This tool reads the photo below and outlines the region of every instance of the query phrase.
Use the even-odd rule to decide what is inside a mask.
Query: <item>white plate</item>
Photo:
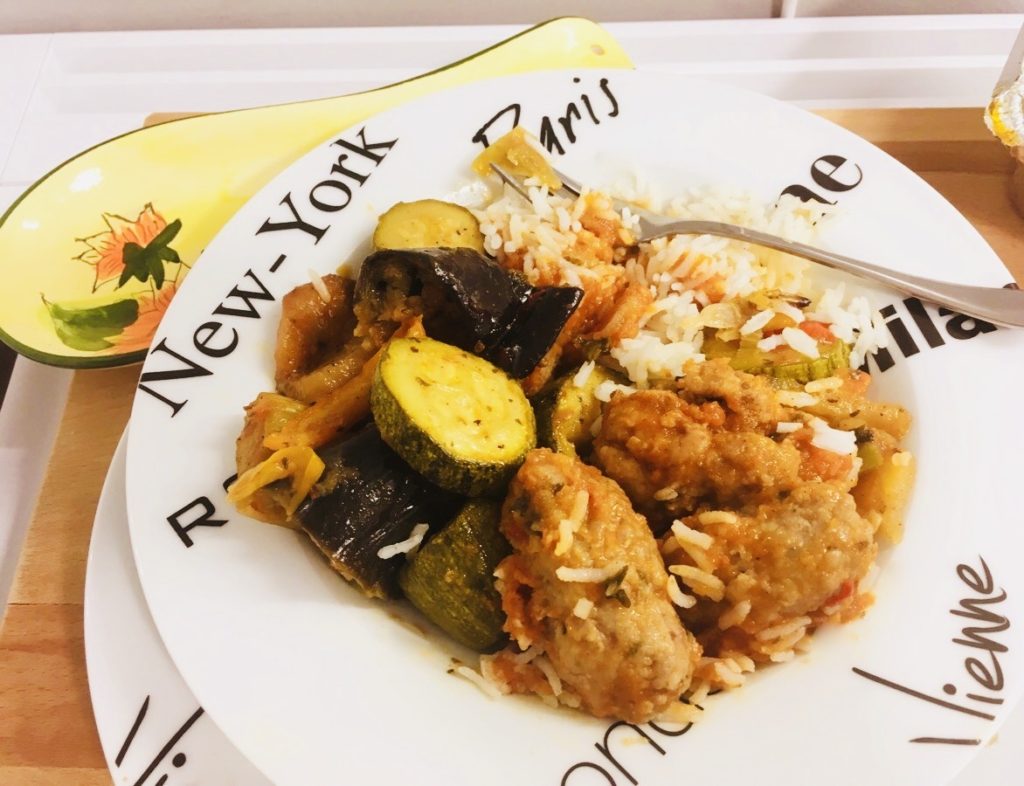
[[[85,650],[93,711],[108,768],[118,784],[155,783],[168,773],[170,783],[207,783],[222,786],[269,786],[269,782],[232,746],[203,710],[177,671],[159,637],[145,603],[132,558],[125,505],[125,472],[126,438],[122,437],[109,469],[97,509],[90,545],[84,601]]]
[[[521,123],[539,135],[547,122],[565,148],[564,168],[596,183],[633,170],[670,192],[696,183],[748,189],[768,200],[790,186],[809,188],[843,208],[821,240],[832,248],[898,268],[951,280],[1000,285],[1010,277],[967,221],[916,176],[859,138],[780,102],[711,84],[643,73],[551,72],[476,85],[427,99],[366,121],[365,140],[395,145],[355,154],[359,139],[350,131],[298,161],[244,207],[210,246],[162,325],[133,410],[127,481],[132,540],[142,584],[157,626],[183,676],[232,742],[275,783],[309,786],[339,782],[550,783],[675,784],[681,772],[697,780],[817,783],[824,772],[832,783],[939,784],[949,779],[996,729],[1022,690],[1018,655],[1024,633],[1017,621],[1024,577],[1014,563],[1024,541],[1009,494],[1020,473],[1011,458],[1024,438],[1024,425],[1015,415],[1021,335],[1007,330],[982,332],[973,321],[928,309],[916,319],[901,299],[883,293],[878,305],[893,304],[892,331],[901,343],[891,368],[877,375],[876,396],[906,403],[917,419],[910,443],[921,463],[903,545],[883,556],[877,606],[861,622],[817,634],[811,653],[786,666],[767,670],[740,691],[714,698],[705,721],[682,734],[643,727],[655,745],[631,745],[638,733],[525,699],[489,700],[469,684],[445,675],[451,649],[442,641],[426,641],[343,583],[301,536],[237,516],[224,497],[242,405],[269,387],[278,298],[308,276],[361,258],[377,214],[395,201],[447,194],[468,182],[467,166],[479,147],[473,140],[492,117],[491,139],[506,130],[518,108]],[[570,103],[579,111],[571,144],[560,121]],[[230,294],[238,288],[270,293],[247,306]],[[968,607],[980,621],[950,613],[971,597],[983,600]],[[340,163],[366,178],[363,184],[331,170]]]
[[[150,617],[131,555],[125,499],[126,440],[122,438],[111,464],[97,509],[90,546],[85,594],[85,643],[91,699],[101,743],[111,773],[119,783],[137,783],[148,770],[155,781],[168,771],[180,770],[189,783],[229,786],[265,786],[270,783],[236,750],[205,713],[201,715],[178,736],[199,710],[198,702],[174,666]],[[954,786],[1007,786],[1020,770],[1024,756],[1019,741],[1024,740],[1024,708],[1019,704],[999,733],[999,745],[985,747],[956,781]],[[176,743],[159,756],[172,737]]]

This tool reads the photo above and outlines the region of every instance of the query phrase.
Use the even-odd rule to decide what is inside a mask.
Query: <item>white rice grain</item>
[[[777,401],[784,406],[796,408],[802,408],[814,405],[819,402],[817,398],[805,392],[801,391],[777,390],[776,395]]]
[[[678,519],[672,522],[671,530],[678,543],[682,546],[689,544],[705,550],[709,549],[713,544],[713,539],[709,534],[693,529]],[[697,518],[704,524],[721,522],[726,523],[735,523],[737,519],[733,513],[731,520],[718,518],[707,521],[701,517],[709,514],[702,514]],[[722,510],[720,513],[728,513]]]
[[[783,329],[781,335],[786,344],[798,352],[810,358],[815,359],[820,356],[817,343],[814,339],[802,330],[798,328],[787,327]]]
[[[500,698],[502,694],[498,687],[486,679],[479,673],[467,666],[460,665],[453,668],[451,672],[463,677],[475,685],[488,696],[492,698]]]
[[[759,312],[746,321],[739,329],[740,335],[748,335],[761,330],[775,316],[775,312],[770,309],[766,309]]]
[[[331,295],[322,277],[314,269],[310,268],[307,272],[311,283],[315,291],[324,303],[331,303]]]
[[[539,656],[533,662],[544,675],[548,682],[555,697],[559,696],[562,692],[562,683],[560,678],[552,665],[546,656]]]
[[[727,524],[729,525],[737,523],[739,519],[736,513],[730,511],[720,510],[715,511],[706,511],[698,514],[698,521],[702,524],[708,526],[718,524]]]
[[[556,575],[559,580],[569,583],[600,583],[611,579],[621,571],[621,566],[614,565],[604,568],[572,568],[565,566],[561,566],[556,569]]]
[[[574,606],[573,611],[574,615],[582,619],[587,619],[594,607],[594,603],[586,598],[580,598]]]
[[[573,378],[573,385],[578,388],[584,387],[589,379],[596,365],[595,361],[587,361],[582,365]]]
[[[780,639],[806,627],[812,623],[810,617],[802,616],[759,631],[756,635],[756,639],[761,642],[765,642]]]
[[[804,389],[807,393],[813,394],[825,392],[838,389],[842,387],[843,381],[837,377],[827,377],[822,379],[812,380],[805,384]]]
[[[723,581],[707,571],[689,565],[670,565],[669,571],[679,576],[688,587],[697,594],[707,597],[717,602],[723,599],[725,587]]]
[[[405,540],[393,544],[387,545],[379,549],[377,553],[378,558],[383,560],[390,559],[400,554],[407,554],[411,552],[421,544],[430,526],[425,523],[419,523],[414,526],[409,537]]]
[[[718,624],[719,629],[723,630],[740,625],[747,617],[751,610],[751,602],[748,600],[743,600],[733,606],[719,617]]]
[[[831,428],[824,420],[818,418],[812,418],[810,423],[813,433],[811,444],[820,449],[843,455],[856,455],[857,451],[856,437],[854,432]]]
[[[676,605],[682,608],[687,609],[692,608],[696,603],[696,598],[683,592],[679,586],[677,578],[672,575],[668,575],[666,587],[670,600]]]
[[[777,424],[776,429],[776,433],[785,434],[796,432],[803,428],[803,423],[795,421],[782,421]]]

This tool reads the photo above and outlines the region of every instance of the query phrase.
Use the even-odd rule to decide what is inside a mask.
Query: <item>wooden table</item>
[[[42,786],[52,784],[87,786],[111,784],[94,724],[86,676],[83,639],[83,593],[89,537],[103,479],[128,415],[139,368],[76,372],[49,467],[22,554],[7,613],[0,630],[0,784],[7,786]],[[822,111],[823,115],[861,135],[910,166],[957,207],[986,238],[1018,281],[1024,284],[1024,220],[1014,212],[1007,195],[1012,160],[983,127],[980,108],[963,109]]]

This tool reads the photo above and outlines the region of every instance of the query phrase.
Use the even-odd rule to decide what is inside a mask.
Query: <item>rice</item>
[[[820,356],[817,343],[812,337],[802,330],[797,328],[787,327],[782,330],[782,337],[785,343],[793,349],[809,358],[815,359]]]
[[[607,194],[585,190],[577,199],[551,193],[535,179],[528,179],[526,200],[507,187],[488,205],[475,211],[487,250],[503,261],[512,255],[531,284],[550,283],[587,287],[587,281],[606,276],[622,276],[651,290],[655,300],[637,335],[620,341],[609,349],[636,387],[645,388],[652,380],[679,377],[686,362],[702,362],[703,329],[738,330],[737,336],[760,332],[777,315],[785,316],[794,325],[760,339],[757,346],[765,352],[786,345],[808,357],[818,357],[817,342],[797,327],[805,321],[822,322],[839,338],[851,345],[851,362],[856,367],[870,353],[887,344],[888,334],[880,317],[863,297],[848,298],[843,285],[818,291],[804,274],[810,267],[806,260],[756,245],[709,235],[679,235],[655,239],[631,250],[639,219],[628,206],[616,212]],[[634,187],[617,190],[619,195],[670,217],[724,221],[812,244],[832,211],[831,206],[786,195],[768,203],[749,194],[694,188],[667,200]],[[615,226],[620,243],[615,264],[594,261],[578,251],[593,237],[584,228],[589,218],[599,218]],[[802,293],[811,304],[803,311],[781,297],[745,320],[738,301],[757,292],[774,290],[786,295]],[[582,368],[573,382],[583,385],[593,368]],[[618,388],[607,386],[601,393],[603,402]]]
[[[679,576],[688,587],[697,594],[707,597],[716,602],[722,600],[725,588],[724,583],[711,573],[696,567],[685,565],[670,565],[669,571]]]
[[[476,671],[465,665],[459,665],[452,668],[449,672],[463,677],[475,685],[488,696],[492,698],[501,698],[502,692],[495,684],[484,677]]]
[[[673,487],[669,486],[658,490],[653,495],[653,499],[657,501],[669,501],[678,498],[678,492]]]
[[[573,378],[573,385],[578,388],[582,388],[588,381],[596,365],[595,361],[587,361],[581,365],[580,369],[576,373]]]
[[[811,624],[811,620],[808,616],[803,616],[762,630],[757,633],[756,638],[759,642],[766,642],[781,639],[792,634],[796,631],[803,631],[807,626]]]
[[[841,379],[837,377],[827,377],[822,379],[812,380],[805,384],[804,389],[807,393],[812,394],[830,391],[838,389],[842,387],[843,383]]]
[[[622,570],[621,566],[614,565],[604,568],[572,568],[565,566],[559,566],[556,570],[556,575],[559,580],[570,583],[599,583],[607,581],[615,576]]]
[[[573,614],[581,619],[587,619],[592,611],[594,606],[593,602],[586,598],[579,598],[573,609]]]
[[[711,548],[714,539],[709,535],[698,531],[688,526],[679,520],[675,520],[671,526],[671,530],[676,540],[681,546],[692,545],[705,550]],[[731,514],[733,519],[720,519],[708,521],[700,517],[709,515],[702,514],[698,518],[702,524],[715,523],[715,521],[721,521],[725,523],[736,523],[735,514]],[[723,511],[719,513],[727,513]]]
[[[817,398],[805,392],[801,391],[777,390],[776,397],[779,403],[785,406],[796,408],[802,408],[814,405],[819,402]]]
[[[690,595],[683,593],[675,576],[669,575],[667,581],[666,587],[670,600],[676,605],[682,608],[687,609],[692,608],[696,603],[696,598]]]
[[[589,503],[589,493],[584,489],[580,489],[574,498],[573,507],[568,518],[560,521],[558,526],[559,538],[554,551],[555,556],[561,556],[568,552],[573,543],[575,534],[582,526],[586,519],[587,510]]]
[[[534,665],[541,671],[547,680],[554,696],[559,696],[563,690],[561,680],[550,661],[544,656],[539,656],[533,660]]]
[[[762,310],[746,321],[739,329],[740,335],[747,335],[759,331],[767,325],[775,315],[773,310]]]
[[[311,285],[324,303],[330,303],[331,299],[330,293],[326,286],[322,277],[314,270],[311,268],[307,270]]]
[[[810,422],[813,433],[811,444],[820,449],[843,455],[856,455],[857,451],[855,432],[832,428],[823,420],[819,418],[812,418]]]
[[[707,526],[717,524],[734,524],[738,522],[738,517],[736,513],[729,511],[708,511],[698,514],[697,518],[700,523]]]
[[[425,523],[419,523],[414,526],[409,537],[402,541],[382,547],[377,551],[377,557],[383,560],[390,559],[400,554],[408,554],[418,547],[422,542],[430,526]]]
[[[776,433],[785,434],[796,432],[803,428],[803,423],[795,421],[782,421],[776,424]]]
[[[750,600],[743,600],[733,606],[719,617],[718,624],[719,629],[723,630],[740,625],[747,617],[751,610],[751,604]]]
[[[610,401],[612,396],[616,392],[620,392],[629,395],[637,391],[635,388],[617,383],[611,380],[602,381],[595,389],[594,394],[599,401],[606,402]]]
[[[693,703],[685,703],[680,701],[674,703],[659,716],[656,720],[660,723],[664,723],[687,724],[695,722],[701,718],[703,711]]]

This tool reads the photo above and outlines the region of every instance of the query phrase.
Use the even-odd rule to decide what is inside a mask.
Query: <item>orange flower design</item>
[[[127,327],[118,335],[110,339],[114,346],[111,352],[119,354],[148,349],[157,328],[178,288],[177,282],[171,282],[154,293],[144,293],[136,297],[139,305],[138,319]]]
[[[134,220],[110,213],[103,213],[102,218],[108,230],[83,238],[76,238],[76,242],[84,243],[88,248],[73,259],[95,267],[94,291],[104,284],[120,277],[125,267],[124,255],[125,245],[131,243],[144,248],[163,230],[167,227],[167,221],[153,207],[151,203],[147,203]]]

